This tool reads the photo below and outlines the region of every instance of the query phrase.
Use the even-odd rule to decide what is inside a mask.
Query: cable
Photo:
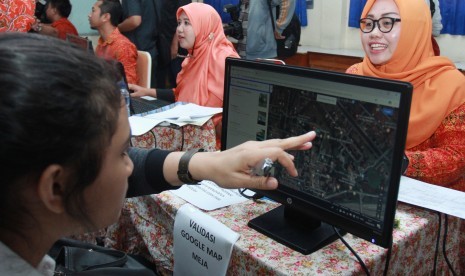
[[[248,199],[250,199],[254,201],[255,201],[264,197],[264,196],[256,192],[255,193],[253,196],[246,195],[245,192],[245,191],[249,190],[246,188],[239,188],[238,191],[242,196]]]
[[[152,134],[154,141],[154,148],[157,148],[157,140],[154,132],[152,128],[150,131],[151,135]]]
[[[448,228],[448,216],[449,215],[445,214],[445,224],[444,228],[443,245],[443,254],[446,262],[448,266],[450,271],[451,271],[454,276],[458,275],[457,274],[454,270],[451,263],[450,262],[447,256],[446,251],[446,244]]]
[[[387,276],[387,273],[389,268],[390,260],[392,249],[392,238],[388,249],[387,252],[385,267],[384,269],[383,276]]]
[[[336,227],[332,226],[336,234],[337,234],[339,238],[346,246],[354,255],[357,259],[365,272],[367,276],[371,275],[370,274],[365,264],[361,258],[358,255],[352,248],[345,240],[339,232]]]
[[[439,247],[440,240],[441,226],[442,222],[441,221],[441,213],[439,212],[437,212],[438,216],[438,232],[437,236],[436,245],[434,261],[433,266],[433,270],[432,274],[433,276],[436,275],[437,262]]]

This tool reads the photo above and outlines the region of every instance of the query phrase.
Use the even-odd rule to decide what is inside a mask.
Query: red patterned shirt
[[[52,23],[51,26],[55,28],[58,32],[58,38],[65,40],[66,40],[66,35],[67,33],[72,34],[77,36],[79,34],[78,33],[74,25],[66,18],[62,18]]]
[[[35,21],[34,15],[35,9],[35,0],[0,0],[0,32],[26,32],[30,30],[32,25]]]
[[[135,45],[119,32],[118,28],[115,29],[108,38],[105,42],[102,37],[99,38],[97,47],[96,48],[96,55],[109,59],[113,59],[117,60],[123,64],[125,71],[126,77],[129,83],[137,84],[139,80],[136,71],[136,66],[138,53]]]

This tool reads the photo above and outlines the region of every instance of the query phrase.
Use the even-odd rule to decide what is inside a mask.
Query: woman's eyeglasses
[[[395,23],[396,22],[401,22],[401,18],[382,17],[377,20],[376,20],[369,18],[361,18],[359,22],[361,31],[365,33],[369,33],[373,31],[376,25],[377,24],[380,31],[384,33],[388,33],[392,30]]]

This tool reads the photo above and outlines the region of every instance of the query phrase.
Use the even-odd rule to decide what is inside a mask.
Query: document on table
[[[398,199],[400,201],[418,206],[437,211],[450,215],[465,219],[465,193],[459,191],[430,184],[403,176],[401,178]]]
[[[169,110],[157,113],[147,115],[146,118],[157,119],[169,119],[184,122],[194,121],[195,119],[205,117],[210,117],[216,114],[222,113],[222,108],[217,108],[201,106],[192,103],[188,103],[188,104],[176,106]]]
[[[171,190],[171,192],[180,197],[186,201],[199,208],[208,211],[247,201],[248,199],[244,197],[239,193],[237,189],[223,189],[213,182],[204,180],[199,183],[201,185],[184,185],[176,190]],[[246,195],[252,196],[255,193],[251,191],[247,191]]]
[[[222,108],[216,108],[200,106],[192,103],[181,105],[177,105],[170,109],[164,111],[143,116],[133,116],[129,117],[129,121],[131,129],[131,134],[134,136],[138,136],[144,134],[149,131],[154,127],[164,122],[170,124],[174,124],[178,126],[183,126],[188,124],[192,125],[201,126],[205,124],[213,115],[218,114],[222,112]]]

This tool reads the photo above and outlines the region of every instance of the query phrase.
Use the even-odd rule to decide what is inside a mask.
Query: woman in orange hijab
[[[194,103],[199,105],[213,107],[223,107],[225,60],[228,57],[239,57],[232,44],[225,36],[223,26],[219,15],[214,8],[209,5],[201,3],[193,3],[180,7],[177,12],[178,23],[177,32],[177,38],[180,46],[188,50],[188,55],[182,63],[182,68],[177,77],[177,87],[174,89],[150,89],[131,84],[130,83],[129,88],[135,91],[131,95],[134,97],[147,96],[151,96],[170,101],[178,101]],[[217,139],[217,147],[219,144],[219,136],[221,133],[221,116],[216,116],[212,119],[216,127]]]
[[[362,14],[360,24],[362,45],[366,54],[363,61],[350,67],[346,73],[350,73],[409,82],[414,86],[405,152],[409,160],[409,165],[405,174],[410,177],[423,181],[459,190],[465,191],[465,78],[448,58],[434,55],[431,40],[432,27],[430,12],[424,0],[368,0]]]

